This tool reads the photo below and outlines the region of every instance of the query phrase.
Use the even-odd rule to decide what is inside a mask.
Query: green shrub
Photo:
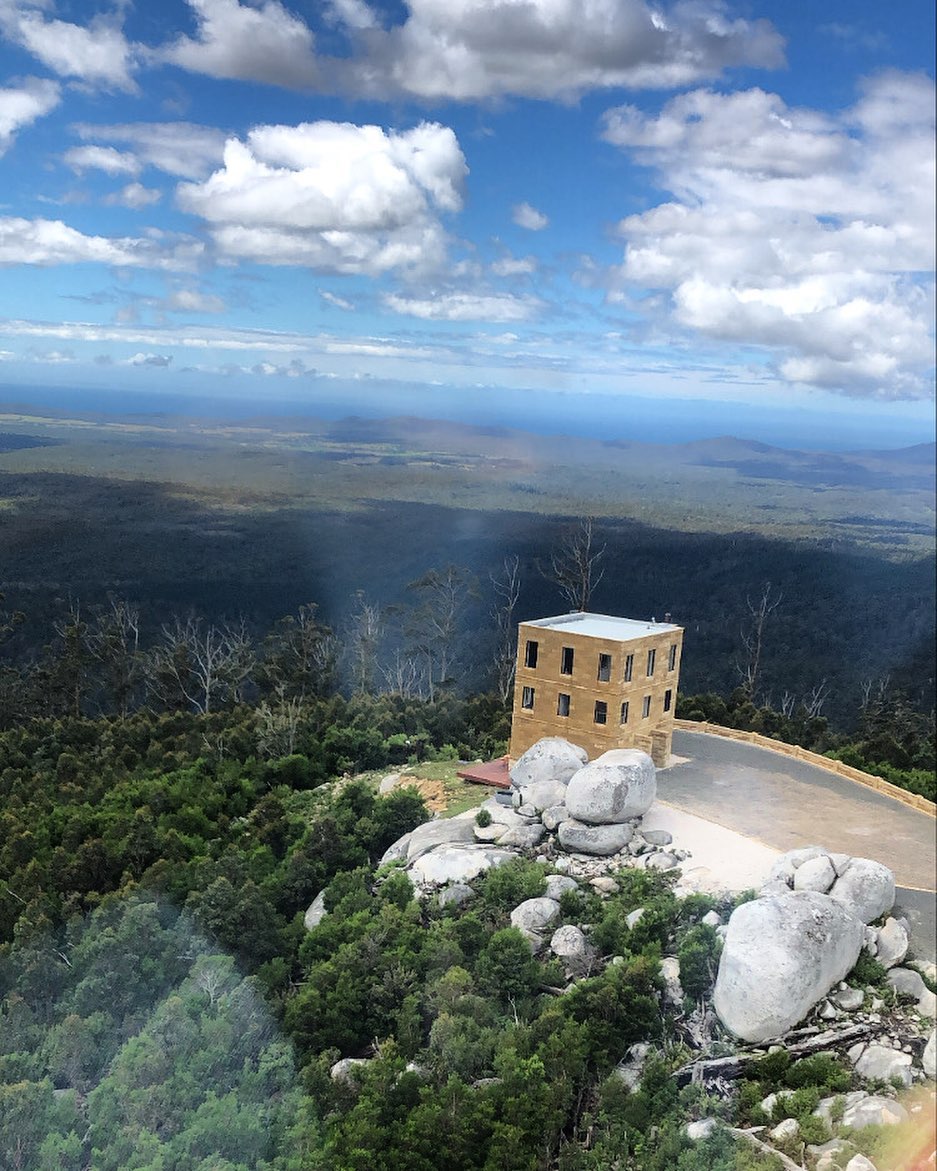
[[[475,824],[480,827],[483,828],[491,825],[493,819],[491,813],[488,809],[480,808],[475,817]]]
[[[851,974],[853,981],[861,985],[882,988],[887,987],[887,970],[863,949]]]
[[[697,1000],[709,992],[715,978],[721,942],[713,927],[701,924],[690,929],[683,938],[678,951],[681,984],[687,996]]]

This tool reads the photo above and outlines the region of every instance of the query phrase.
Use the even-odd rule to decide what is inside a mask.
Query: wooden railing
[[[750,731],[728,728],[705,721],[694,721],[674,719],[674,728],[682,731],[706,733],[753,744],[809,763],[898,800],[911,807],[933,817],[937,817],[937,807],[934,802],[899,787],[882,778],[855,768],[797,745],[793,745]]]

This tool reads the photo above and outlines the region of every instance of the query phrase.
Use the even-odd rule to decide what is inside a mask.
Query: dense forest
[[[507,915],[520,900],[544,893],[545,868],[523,859],[488,873],[467,905],[415,899],[409,880],[395,865],[377,865],[388,845],[427,816],[418,794],[405,787],[381,798],[362,780],[326,781],[343,772],[437,755],[492,753],[507,725],[495,698],[357,696],[303,699],[290,743],[273,738],[263,709],[242,704],[207,713],[184,711],[32,720],[0,733],[0,939],[0,1159],[14,1171],[373,1171],[382,1168],[594,1171],[615,1166],[654,1171],[772,1171],[778,1164],[720,1129],[697,1143],[686,1137],[685,1121],[706,1115],[745,1125],[767,1121],[759,1102],[780,1084],[796,1091],[795,1112],[809,1141],[824,1142],[830,1127],[810,1114],[821,1097],[850,1087],[850,1068],[829,1057],[754,1067],[729,1100],[693,1085],[681,1090],[671,1074],[688,1056],[681,1034],[712,981],[719,940],[702,916],[732,906],[702,895],[677,900],[667,875],[625,870],[608,897],[587,889],[562,895],[563,922],[585,923],[599,955],[618,958],[577,980],[567,991],[557,961],[536,958]],[[687,1002],[676,1006],[661,997],[660,956],[677,954]],[[631,1045],[654,1047],[640,1082],[629,1087],[613,1071]],[[303,928],[303,910],[323,890],[328,914],[313,931]],[[873,1128],[862,1140],[872,1153],[881,1139]]]

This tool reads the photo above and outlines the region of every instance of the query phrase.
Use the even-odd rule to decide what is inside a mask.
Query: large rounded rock
[[[589,825],[569,818],[559,824],[557,833],[560,845],[566,852],[586,854],[601,857],[613,855],[629,843],[633,835],[633,830],[631,824],[611,825]]]
[[[895,884],[893,872],[884,865],[868,859],[853,857],[829,891],[830,896],[842,904],[866,924],[878,919],[893,907],[895,900]]]
[[[566,792],[566,806],[571,818],[592,825],[620,824],[643,815],[656,799],[656,771],[651,757],[636,749],[619,749],[607,752],[578,771],[569,782]]]
[[[518,790],[519,796],[519,804],[532,806],[538,813],[555,806],[561,805],[565,802],[566,794],[566,783],[550,780],[545,780],[524,785]]]
[[[585,750],[560,737],[547,737],[538,741],[520,756],[510,770],[511,783],[517,788],[546,781],[564,784],[587,762],[588,756]]]
[[[526,900],[513,909],[510,916],[511,925],[525,932],[539,933],[554,921],[560,915],[560,907],[558,901],[542,896]]]
[[[745,903],[734,911],[728,923],[714,991],[713,1006],[724,1026],[741,1039],[755,1043],[784,1034],[807,1014],[855,965],[864,940],[863,926],[857,917],[827,895],[808,891],[787,893]]]
[[[489,869],[517,857],[514,851],[491,846],[453,844],[439,847],[422,855],[407,868],[413,882],[422,887],[447,885],[453,883],[468,883]]]

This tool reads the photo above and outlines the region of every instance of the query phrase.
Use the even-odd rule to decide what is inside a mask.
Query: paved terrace
[[[832,851],[872,858],[892,868],[899,887],[898,904],[909,917],[917,955],[935,959],[935,890],[937,886],[937,828],[933,817],[810,763],[763,748],[709,734],[677,731],[673,735],[673,755],[686,760],[658,773],[659,799],[782,851],[820,843]]]

